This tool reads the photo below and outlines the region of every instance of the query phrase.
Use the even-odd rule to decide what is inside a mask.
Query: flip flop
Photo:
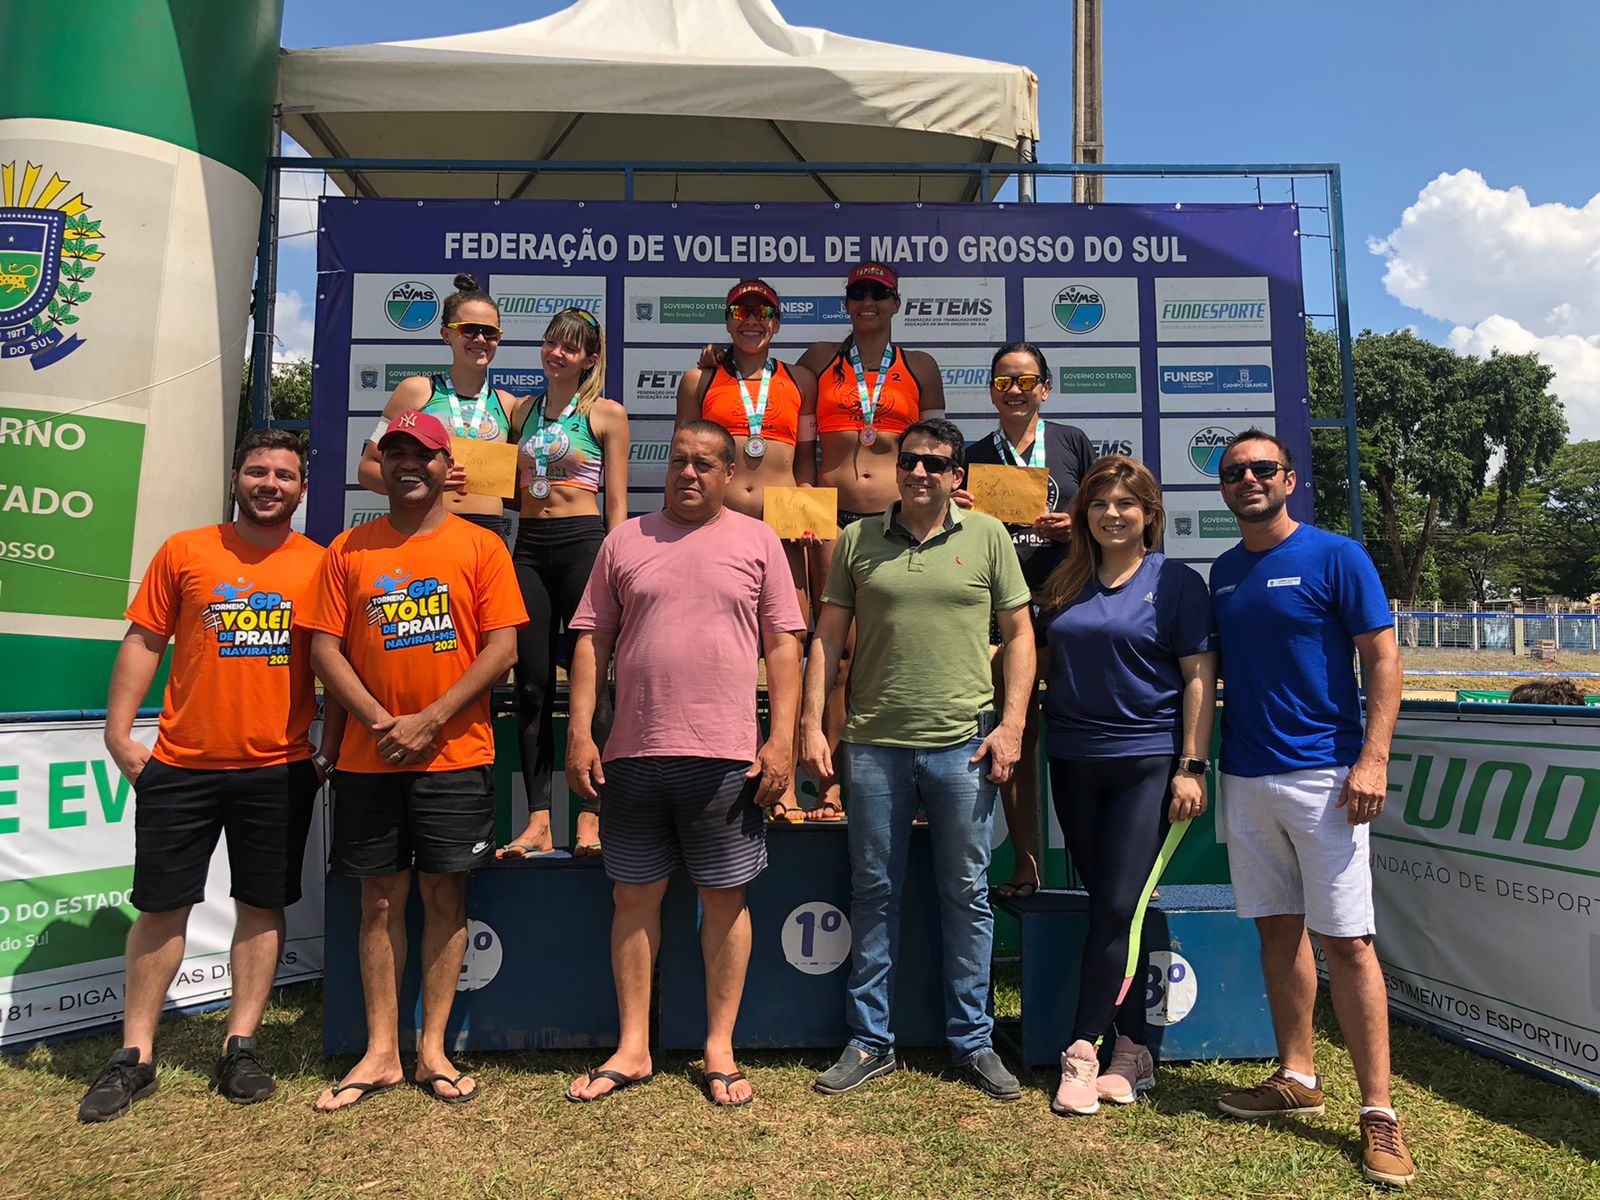
[[[1015,883],[1009,881],[995,888],[996,893],[1002,898],[1023,900],[1030,899],[1038,890],[1038,885],[1030,881]]]
[[[806,821],[827,823],[843,821],[845,815],[844,810],[837,804],[830,802],[823,802],[806,811],[805,817]]]
[[[747,1075],[737,1070],[731,1073],[725,1073],[708,1071],[704,1072],[703,1092],[712,1104],[719,1108],[742,1107],[752,1103],[754,1094],[744,1100],[723,1102],[716,1099],[712,1086],[712,1082],[719,1082],[723,1084],[727,1092],[731,1097],[731,1088],[734,1083],[747,1080]]]
[[[512,858],[528,858],[553,853],[553,850],[540,850],[537,846],[519,839],[508,843],[502,850],[517,850],[517,854],[506,856]]]
[[[469,1093],[447,1096],[437,1091],[433,1085],[441,1081],[453,1087],[459,1087],[460,1080],[466,1077],[469,1072],[462,1072],[453,1077],[440,1073],[431,1075],[423,1079],[411,1079],[412,1084],[436,1101],[447,1104],[462,1104],[476,1099],[479,1091],[476,1087]]]
[[[357,1106],[374,1096],[394,1089],[400,1086],[398,1082],[383,1084],[364,1082],[351,1082],[335,1085],[332,1089],[332,1095],[336,1096],[344,1090],[357,1090],[360,1094],[356,1100],[333,1109],[314,1108],[318,1113],[329,1114]]]
[[[771,823],[776,824],[784,823],[799,824],[806,822],[806,811],[796,808],[791,808],[780,800],[769,807],[768,818]]]
[[[590,1069],[587,1074],[589,1082],[599,1079],[604,1079],[613,1083],[613,1088],[597,1096],[585,1097],[575,1095],[569,1090],[565,1096],[570,1102],[581,1103],[595,1102],[608,1098],[629,1087],[649,1083],[653,1078],[653,1073],[640,1077],[628,1077],[617,1071],[606,1069]]]

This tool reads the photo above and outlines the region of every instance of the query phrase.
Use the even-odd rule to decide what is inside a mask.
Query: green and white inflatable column
[[[234,432],[282,21],[282,0],[102,0],[90,5],[23,3],[0,5],[0,40],[8,59],[0,80],[0,711],[101,708],[131,588],[164,536],[225,516],[225,469]]]

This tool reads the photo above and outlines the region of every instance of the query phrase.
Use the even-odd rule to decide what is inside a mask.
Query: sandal
[[[553,848],[548,850],[541,850],[532,843],[517,839],[500,848],[496,853],[495,857],[500,860],[517,859],[524,859],[554,853]]]
[[[1026,900],[1032,898],[1039,889],[1039,885],[1031,881],[1014,882],[1009,881],[995,888],[996,894],[1002,898],[1018,900]]]
[[[377,1095],[393,1090],[400,1086],[399,1082],[384,1084],[365,1082],[349,1082],[335,1085],[330,1089],[333,1097],[346,1090],[357,1090],[360,1094],[357,1099],[347,1104],[331,1109],[314,1108],[317,1112],[328,1114],[354,1107]]]
[[[712,1087],[713,1082],[721,1082],[725,1089],[725,1094],[731,1097],[731,1088],[734,1083],[747,1080],[747,1076],[742,1072],[737,1070],[731,1073],[705,1071],[703,1078],[703,1090],[706,1097],[712,1104],[719,1108],[742,1107],[750,1104],[754,1098],[754,1094],[741,1101],[726,1100],[718,1102]]]
[[[431,1075],[421,1079],[412,1079],[412,1084],[438,1102],[449,1104],[461,1104],[477,1099],[478,1089],[464,1094],[446,1095],[439,1092],[433,1085],[441,1082],[458,1089],[460,1081],[469,1073],[462,1072],[453,1077],[440,1073]]]
[[[843,808],[835,802],[824,801],[805,812],[805,820],[815,822],[838,822],[844,820],[845,816]]]
[[[586,1103],[597,1102],[615,1095],[626,1088],[649,1083],[653,1078],[653,1073],[640,1077],[629,1077],[617,1071],[608,1069],[591,1069],[586,1073],[591,1084],[595,1079],[604,1079],[613,1083],[612,1089],[593,1097],[584,1097],[575,1095],[569,1090],[566,1094],[567,1100],[577,1103]]]
[[[602,845],[599,841],[590,843],[578,843],[574,846],[573,857],[577,858],[594,857],[600,857],[602,853]]]
[[[786,823],[793,824],[803,824],[807,819],[805,810],[791,807],[779,800],[768,808],[768,820],[774,824]]]

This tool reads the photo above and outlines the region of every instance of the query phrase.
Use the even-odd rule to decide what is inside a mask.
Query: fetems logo
[[[415,281],[407,281],[399,284],[390,290],[385,302],[385,315],[389,322],[398,329],[410,332],[426,328],[437,319],[440,309],[437,293],[431,286]]]
[[[1197,471],[1211,477],[1218,476],[1225,447],[1234,435],[1233,431],[1223,427],[1209,426],[1199,430],[1190,438],[1188,452],[1190,460]]]
[[[1082,335],[1091,332],[1102,324],[1106,315],[1106,305],[1103,297],[1099,291],[1084,284],[1074,283],[1058,291],[1052,303],[1052,316],[1060,328],[1069,334]]]

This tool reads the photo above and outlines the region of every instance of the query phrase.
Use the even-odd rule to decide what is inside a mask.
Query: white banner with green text
[[[127,931],[137,914],[130,901],[134,854],[134,793],[103,746],[103,721],[0,724],[0,1046],[120,1021],[123,1010],[123,949]],[[226,845],[220,843],[211,863],[205,901],[192,910],[184,959],[168,996],[168,1007],[190,1007],[225,1000],[230,994],[229,948],[234,923]],[[318,804],[303,867],[304,898],[288,910],[286,941],[277,977],[279,984],[321,977],[323,958],[324,805]],[[147,745],[155,739],[155,720],[139,720],[133,736]]]
[[[1403,714],[1397,727],[1389,773],[1389,802],[1373,829],[1371,848],[1380,953],[1392,1007],[1489,1045],[1600,1082],[1600,793],[1600,721],[1578,715],[1557,720]]]

